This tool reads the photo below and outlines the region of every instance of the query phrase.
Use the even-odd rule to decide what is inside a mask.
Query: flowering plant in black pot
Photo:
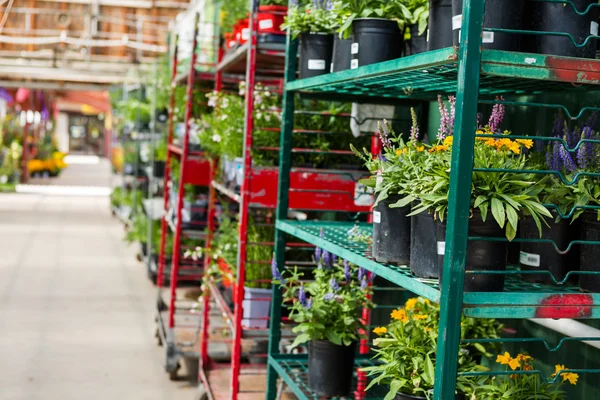
[[[365,324],[361,317],[361,311],[372,306],[369,297],[372,293],[368,272],[334,256],[325,250],[317,248],[315,252],[315,260],[319,265],[314,271],[314,280],[306,281],[297,269],[281,274],[274,259],[272,264],[273,282],[280,285],[283,290],[284,303],[291,304],[289,318],[299,325],[292,329],[298,334],[292,346],[308,344],[309,352],[309,388],[321,396],[345,396],[350,393],[354,367],[354,358],[358,340],[364,337]]]
[[[427,51],[427,38],[426,33],[428,25],[429,15],[429,0],[408,0],[406,3],[406,7],[410,13],[410,17],[407,17],[406,26],[405,40],[408,39],[405,49],[405,55],[412,55]]]
[[[337,14],[334,10],[334,3],[330,0],[313,0],[310,2],[297,2],[290,7],[284,23],[281,27],[283,29],[288,29],[293,38],[300,37],[300,78],[305,78],[317,76],[330,72],[333,48],[333,33],[338,21]]]

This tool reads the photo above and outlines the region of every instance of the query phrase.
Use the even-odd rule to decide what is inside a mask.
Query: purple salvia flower
[[[366,270],[364,268],[360,267],[358,269],[358,280],[361,281],[366,274]]]
[[[449,134],[452,135],[454,134],[454,126],[456,107],[456,97],[454,96],[448,96],[448,98],[450,105],[450,115],[448,123],[448,126]]]
[[[445,139],[448,133],[448,128],[449,118],[447,109],[444,103],[441,95],[438,95],[438,101],[440,116],[440,126],[438,132],[438,140],[442,140]]]
[[[306,292],[303,285],[301,285],[301,286],[298,293],[298,299],[301,306],[307,308],[308,304],[306,293]]]
[[[336,265],[338,261],[338,256],[334,254],[331,254],[331,263],[332,265]]]
[[[387,162],[388,162],[388,160],[385,156],[381,155],[379,156],[382,161]]]
[[[361,287],[363,290],[367,288],[368,286],[368,282],[366,277],[363,277],[362,281],[361,279]]]
[[[326,301],[330,301],[334,299],[335,298],[335,294],[333,293],[328,293],[324,295],[323,299]]]
[[[278,281],[282,284],[285,284],[285,281],[280,272],[278,268],[277,263],[275,257],[273,257],[272,260],[271,266],[273,279]]]
[[[489,120],[488,125],[493,133],[498,132],[499,127],[503,120],[504,116],[505,108],[504,110],[504,105],[500,104],[495,104],[492,109],[492,112]],[[501,101],[505,99],[501,96],[496,99]]]
[[[587,169],[594,160],[594,150],[593,143],[583,142],[580,146],[577,152],[577,160],[579,167],[583,169]],[[581,140],[592,139],[595,134],[589,125],[583,128],[581,136]]]
[[[552,137],[559,137],[561,136],[564,129],[565,123],[562,113],[559,113],[556,118],[553,126],[552,133]]]
[[[378,129],[377,134],[381,142],[383,147],[389,148],[393,147],[390,139],[389,138],[389,133],[387,129],[388,124],[386,120],[384,120],[384,124],[379,123],[378,125]]]
[[[329,283],[331,289],[335,292],[339,291],[340,289],[340,287],[335,277],[332,277]]]
[[[315,260],[318,264],[320,262],[322,254],[322,249],[318,247],[316,247],[314,253]]]
[[[344,274],[346,282],[346,283],[350,283],[351,281],[351,271],[349,263],[347,260],[344,260],[343,262],[344,270]]]
[[[328,11],[332,11],[333,9],[333,4],[332,0],[328,0],[326,1],[325,10]]]
[[[326,250],[323,250],[322,256],[323,264],[326,268],[330,268],[331,266],[331,257],[330,253]]]
[[[419,130],[417,116],[415,110],[411,107],[410,111],[411,115],[412,125],[410,131],[410,141],[415,142],[418,140],[419,136]]]
[[[575,171],[576,171],[577,168],[570,154],[562,144],[560,146],[559,155],[561,162],[564,167],[564,169],[567,173],[571,173]]]

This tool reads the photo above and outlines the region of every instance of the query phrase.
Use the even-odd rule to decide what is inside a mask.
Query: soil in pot
[[[429,0],[429,10],[430,10],[427,34],[428,50],[430,51],[452,46],[452,0]]]
[[[352,384],[355,367],[354,366],[354,361],[357,345],[355,341],[349,346],[340,346],[327,341],[311,341],[308,345],[308,370],[309,375],[308,380],[308,385],[310,390],[321,396],[331,397],[338,396],[346,396],[350,395],[352,388]]]
[[[412,24],[406,28],[410,35],[410,39],[405,41],[405,56],[408,56],[421,53],[427,51],[427,30],[420,35],[418,33],[418,24]]]
[[[563,255],[558,253],[555,247],[552,243],[530,243],[522,242],[520,251],[519,262],[521,270],[530,271],[549,271],[556,281],[562,281],[565,277],[567,273],[577,265],[578,255],[572,251]],[[542,224],[542,239],[548,239],[553,241],[560,250],[566,250],[570,242],[575,239],[576,229],[578,227],[570,225],[570,220],[564,220],[560,219],[557,223],[555,218],[545,218],[549,226]],[[526,217],[521,221],[520,228],[521,238],[528,239],[540,239],[539,231],[532,217]],[[529,282],[551,284],[555,283],[551,276],[546,273],[539,274],[526,274],[522,275],[522,279]]]
[[[525,29],[548,32],[563,32],[572,35],[577,44],[583,44],[587,37],[591,35],[598,35],[598,21],[599,11],[597,7],[591,8],[589,12],[584,15],[578,15],[570,4],[529,1],[527,5],[527,15],[532,15]],[[597,43],[596,39],[590,39],[587,45],[583,47],[576,47],[569,37],[546,35],[526,35],[524,47],[525,51],[543,54],[584,58],[595,58]],[[590,5],[596,3],[596,0],[573,0],[573,4],[581,13]]]
[[[526,0],[486,0],[484,23],[484,28],[522,29],[523,25],[525,5]],[[508,33],[484,31],[482,40],[484,48],[511,51],[521,51],[521,39],[522,35],[514,33]],[[453,16],[452,20],[453,38],[453,46],[460,46],[460,35],[462,23],[462,0],[452,0],[452,6]]]
[[[597,275],[581,275],[579,286],[584,291],[596,293],[600,293],[600,245],[584,245],[580,245],[580,267],[581,271],[592,271],[597,273]],[[598,221],[597,210],[587,211],[581,216],[581,239],[585,241],[600,241],[600,221]]]
[[[464,287],[464,292],[498,292],[503,291],[504,287],[505,275],[500,274],[479,274],[467,273],[470,271],[504,271],[506,268],[508,242],[481,240],[469,240],[467,245],[466,268]],[[476,211],[470,219],[468,236],[474,237],[504,238],[505,234],[504,229],[499,226],[493,217],[489,213],[486,221],[483,221],[480,212]],[[443,228],[445,238],[445,222]],[[442,275],[443,266],[440,271],[440,275]]]
[[[334,37],[333,49],[333,53],[331,67],[331,72],[337,72],[350,69],[351,67],[352,56],[351,51],[354,40],[353,34],[347,39],[343,39],[339,37],[339,34],[335,34]]]
[[[387,19],[371,18],[365,18],[363,19],[356,19],[353,24],[354,41],[351,48],[352,57],[351,66],[352,69],[367,65],[396,59],[401,57],[403,48],[403,34],[398,25],[397,21]]]
[[[435,220],[433,215],[426,212],[411,216],[410,268],[412,273],[418,277],[423,278],[439,278],[440,274],[440,269],[443,264],[444,242],[445,238],[443,234],[445,230],[439,220]],[[440,232],[443,235],[439,236]]]
[[[307,33],[302,33],[300,36],[300,79],[304,79],[330,73],[333,48],[333,34]]]
[[[412,211],[410,206],[399,208],[390,208],[389,206],[399,201],[402,197],[397,195],[390,195],[387,199],[380,201],[374,209],[373,214],[373,255],[376,261],[383,263],[396,263],[406,265],[410,263],[410,246],[411,218],[407,216]]]

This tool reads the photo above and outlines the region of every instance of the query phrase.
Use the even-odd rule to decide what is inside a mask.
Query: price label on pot
[[[358,54],[359,52],[359,43],[352,43],[351,48],[351,54]]]
[[[442,242],[438,241],[437,244],[437,254],[440,255],[444,255],[445,253],[445,242]]]
[[[363,184],[357,182],[355,185],[354,196],[354,205],[357,206],[371,207],[374,203],[373,194],[374,193],[372,188],[368,187]]]
[[[452,18],[452,29],[454,30],[461,29],[462,23],[462,14],[458,15],[457,15]]]
[[[259,29],[269,29],[273,28],[274,24],[272,19],[267,19],[259,21]]]
[[[309,59],[308,62],[308,69],[311,70],[325,70],[326,68],[326,64],[325,60],[311,59]]]
[[[540,255],[536,254],[528,253],[521,251],[520,254],[519,261],[521,264],[533,267],[539,267],[540,265]]]
[[[378,224],[381,223],[381,213],[378,211],[374,211],[373,214],[373,222]]]
[[[590,30],[590,34],[596,36],[598,35],[599,30],[599,26],[598,22],[594,21],[591,21]]]
[[[359,60],[357,59],[353,59],[351,62],[351,69],[355,69],[359,67]]]
[[[244,28],[241,33],[241,36],[242,40],[248,40],[250,37],[250,32],[249,28]]]
[[[482,43],[494,43],[494,32],[492,32],[484,31],[483,34]]]

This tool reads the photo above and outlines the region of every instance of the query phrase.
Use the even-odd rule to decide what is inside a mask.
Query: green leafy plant
[[[360,316],[361,310],[372,306],[369,297],[372,293],[366,271],[345,261],[337,260],[326,251],[318,249],[316,253],[319,266],[314,272],[314,281],[303,282],[303,273],[299,273],[296,267],[293,271],[287,271],[283,277],[280,273],[274,259],[272,264],[273,282],[281,285],[284,290],[284,302],[290,302],[290,319],[299,324],[292,330],[298,334],[293,343],[293,347],[300,345],[312,340],[328,340],[334,344],[348,346],[353,342],[363,337],[365,326]]]
[[[154,151],[154,161],[165,162],[167,158],[167,143],[165,138],[162,138],[156,145]]]
[[[399,25],[401,30],[403,30],[406,22],[415,19],[413,13],[407,6],[403,0],[343,0],[339,12],[346,17],[338,31],[346,37],[350,36],[353,22],[358,18],[380,18],[396,20]],[[417,4],[416,0],[411,3]],[[418,10],[415,7],[415,12]]]
[[[537,373],[532,371],[536,370],[534,359],[527,354],[519,354],[513,358],[510,353],[506,352],[497,356],[496,363],[507,366],[504,375],[479,378],[472,397],[481,400],[499,400],[503,399],[520,400],[538,399],[543,400],[566,400],[566,393],[559,388],[568,381],[572,385],[576,385],[579,375],[571,372],[563,365],[559,364],[555,366],[555,371],[550,381],[546,381]]]
[[[132,222],[126,232],[124,240],[129,244],[132,244],[137,242],[142,243],[147,243],[148,237],[148,220],[147,216],[143,213],[140,212],[135,214],[132,218]]]
[[[406,18],[407,24],[418,24],[418,35],[422,35],[425,31],[427,29],[429,16],[429,0],[406,0],[404,5],[410,14],[410,17],[404,10],[403,13]]]
[[[284,24],[281,27],[282,30],[289,30],[293,38],[303,33],[333,33],[338,24],[338,13],[334,8],[334,3],[330,0],[313,0],[315,1],[301,3],[289,8]]]

